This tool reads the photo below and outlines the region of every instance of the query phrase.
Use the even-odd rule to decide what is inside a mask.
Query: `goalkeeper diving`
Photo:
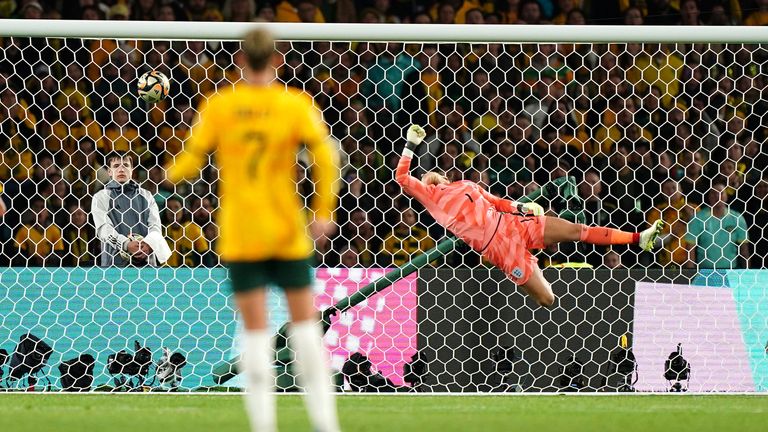
[[[530,249],[540,249],[559,242],[578,241],[599,245],[635,244],[645,251],[652,250],[663,227],[663,220],[655,220],[648,229],[638,233],[627,232],[605,227],[590,226],[574,223],[557,217],[545,216],[543,207],[534,203],[522,203],[496,197],[472,181],[450,181],[444,176],[436,172],[426,172],[420,180],[408,174],[414,151],[421,143],[425,136],[425,131],[420,126],[414,125],[407,130],[407,142],[396,170],[396,179],[406,193],[420,202],[438,223],[458,237],[505,273],[508,278],[518,285],[540,305],[548,307],[553,305],[555,298],[550,285],[543,276],[536,259],[531,253]]]

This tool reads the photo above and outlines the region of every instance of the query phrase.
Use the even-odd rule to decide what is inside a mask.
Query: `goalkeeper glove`
[[[417,147],[419,146],[426,135],[426,133],[423,128],[417,125],[413,125],[407,130],[406,139],[407,137],[406,149],[413,151]]]
[[[543,207],[535,203],[518,203],[517,208],[520,213],[527,214],[535,216],[543,216],[545,213]]]

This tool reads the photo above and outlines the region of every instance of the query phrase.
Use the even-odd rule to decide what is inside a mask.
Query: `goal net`
[[[342,156],[337,234],[326,249],[317,250],[317,309],[324,310],[450,237],[393,179],[408,125],[423,124],[428,134],[412,166],[414,176],[435,169],[453,180],[475,180],[498,196],[517,199],[568,176],[583,204],[578,213],[586,223],[637,232],[659,217],[667,223],[658,252],[641,252],[635,247],[596,247],[566,242],[535,253],[558,300],[551,309],[539,307],[501,273],[463,244],[335,317],[324,337],[343,391],[492,392],[591,391],[765,391],[768,387],[768,320],[766,126],[766,46],[759,44],[711,42],[641,43],[621,42],[535,43],[536,35],[503,43],[444,41],[445,35],[412,40],[393,32],[390,41],[360,42],[301,36],[279,38],[278,83],[307,91],[319,107]],[[238,357],[239,322],[230,299],[226,270],[216,254],[219,179],[214,154],[198,180],[173,186],[165,180],[164,169],[183,149],[199,105],[208,95],[242,81],[236,36],[200,39],[193,24],[176,37],[127,39],[81,38],[72,26],[68,37],[0,33],[0,195],[8,208],[0,226],[0,349],[1,387],[75,390],[161,388],[214,389],[214,369]],[[94,231],[91,198],[110,180],[103,156],[116,149],[134,154],[134,179],[154,197],[172,256],[163,267],[98,267],[101,244]],[[170,98],[152,107],[135,95],[137,77],[154,68],[171,78]],[[289,348],[277,352],[278,389],[296,391]],[[299,153],[296,166],[297,190],[307,201],[312,197],[311,164]],[[275,332],[289,319],[279,290],[269,291],[270,324]],[[537,200],[555,215],[563,190],[552,190]],[[219,385],[238,388],[237,378]]]

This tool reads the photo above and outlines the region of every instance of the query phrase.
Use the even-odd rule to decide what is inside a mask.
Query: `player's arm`
[[[215,119],[215,110],[213,102],[201,104],[197,120],[191,131],[191,136],[186,140],[183,151],[175,158],[175,162],[166,169],[166,174],[169,181],[176,183],[186,179],[193,179],[198,177],[204,165],[207,161],[206,157],[215,146],[217,137],[216,133],[217,127]]]
[[[421,197],[427,196],[427,186],[422,182],[413,176],[409,175],[410,164],[413,158],[415,149],[419,146],[426,135],[424,129],[417,125],[411,125],[407,132],[407,141],[396,169],[395,178],[405,192],[421,201]]]
[[[481,193],[483,197],[493,204],[498,211],[505,213],[511,213],[530,214],[534,216],[544,216],[544,210],[540,205],[533,203],[521,203],[516,201],[504,199],[496,196],[485,190],[480,188]]]
[[[504,199],[496,196],[485,190],[480,187],[480,191],[484,198],[490,202],[498,211],[506,213],[521,212],[519,203],[515,201]]]
[[[309,227],[311,235],[320,249],[324,248],[329,236],[335,232],[336,228],[333,221],[334,213],[336,207],[339,175],[338,160],[338,154],[331,141],[329,132],[319,112],[313,105],[311,99],[305,98],[303,103],[299,107],[297,128],[300,132],[300,140],[305,143],[310,159],[312,178],[315,185],[315,195],[310,205],[314,218]]]
[[[300,140],[304,142],[309,153],[312,178],[315,185],[315,196],[311,204],[311,208],[314,213],[316,220],[325,221],[332,221],[336,207],[339,176],[338,159],[338,153],[331,141],[329,131],[317,109],[313,106],[311,100],[305,99],[305,103],[301,113],[299,126],[301,133]]]
[[[328,136],[323,139],[311,141],[307,141],[307,148],[311,157],[312,175],[312,179],[315,185],[315,195],[311,204],[311,208],[317,220],[321,220],[332,221],[337,202],[338,174],[338,155],[331,142]]]
[[[109,208],[109,198],[106,192],[100,191],[94,195],[91,207],[91,212],[94,222],[97,238],[104,243],[109,245],[118,250],[126,251],[129,241],[128,237],[117,232],[108,216]]]

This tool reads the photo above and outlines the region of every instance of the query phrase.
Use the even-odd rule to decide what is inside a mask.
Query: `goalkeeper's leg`
[[[245,377],[247,386],[247,392],[244,396],[246,409],[253,432],[272,432],[277,430],[275,398],[274,393],[274,374],[273,370],[274,352],[272,338],[267,329],[266,294],[266,289],[263,287],[235,293],[235,302],[241,313],[245,328],[244,339],[244,354],[242,362],[239,366]]]
[[[536,263],[534,257],[531,262],[529,279],[524,283],[519,286],[541,306],[550,307],[554,304],[555,298],[549,282],[545,279],[541,270]]]
[[[328,362],[327,354],[322,344],[322,332],[317,312],[313,304],[313,296],[310,287],[292,288],[286,286],[286,296],[292,322],[289,328],[289,344],[295,352],[296,369],[299,382],[306,390],[305,403],[315,431],[322,432],[339,432],[339,427],[333,390],[331,382],[331,374]]]
[[[592,244],[601,245],[636,244],[646,251],[652,250],[663,227],[663,221],[657,220],[648,228],[641,232],[633,233],[605,227],[589,226],[575,223],[556,217],[546,217],[544,232],[544,244],[548,245],[568,241],[580,241]]]
[[[580,241],[601,245],[624,244],[638,244],[645,250],[652,250],[663,226],[662,221],[656,221],[647,229],[639,233],[632,233],[604,227],[594,227],[573,223],[563,219],[554,217],[540,217],[536,218],[518,217],[523,231],[517,236],[509,236],[497,239],[488,252],[490,256],[512,281],[516,283],[541,306],[549,307],[554,304],[555,298],[550,285],[546,280],[534,257],[525,249],[536,249],[549,245],[566,241]],[[518,237],[527,238],[527,243],[523,246],[513,240]]]

